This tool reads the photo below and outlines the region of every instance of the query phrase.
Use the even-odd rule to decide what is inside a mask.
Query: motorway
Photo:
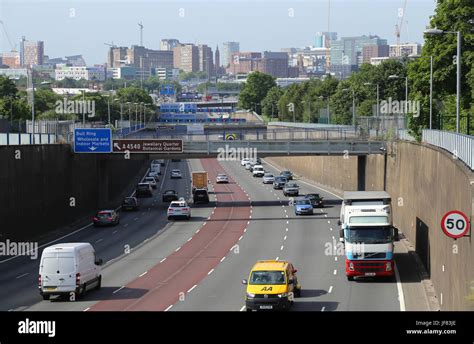
[[[169,163],[158,189],[176,189],[180,195],[189,197],[190,171],[207,170],[212,183],[211,204],[192,207],[191,221],[166,221],[166,205],[161,202],[161,193],[155,190],[153,198],[142,199],[143,205],[139,212],[123,213],[119,227],[101,228],[88,227],[57,242],[91,242],[104,262],[102,290],[87,293],[83,299],[72,302],[65,300],[42,301],[37,290],[38,261],[20,257],[0,264],[0,310],[64,310],[87,311],[116,310],[169,310],[173,311],[192,310],[200,311],[215,310],[239,311],[244,310],[245,287],[240,280],[247,278],[252,265],[259,259],[290,260],[298,270],[299,280],[302,286],[302,297],[295,300],[294,310],[334,311],[357,310],[401,310],[396,281],[347,281],[344,272],[344,255],[326,253],[326,246],[337,242],[338,232],[337,221],[340,209],[340,200],[337,196],[299,180],[302,193],[319,192],[325,197],[327,207],[316,210],[313,216],[296,216],[280,190],[274,191],[271,186],[262,184],[261,178],[254,178],[236,161],[219,162],[213,158]],[[215,175],[225,171],[230,177],[230,184],[214,184]],[[170,168],[181,168],[184,179],[170,180],[168,175]],[[266,171],[277,172],[273,166],[263,163]]]

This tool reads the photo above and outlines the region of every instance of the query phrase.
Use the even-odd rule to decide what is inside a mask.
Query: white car
[[[182,175],[180,170],[178,169],[173,169],[171,172],[171,176],[170,174],[171,179],[178,178],[182,178]]]
[[[265,173],[263,177],[262,183],[263,182],[265,184],[273,184],[274,180],[274,175],[270,173]]]
[[[248,161],[245,165],[245,169],[248,170],[250,170],[251,166],[251,163],[249,162]]]
[[[191,217],[191,210],[189,206],[184,199],[185,198],[181,198],[177,201],[172,201],[169,206],[167,212],[168,220],[170,220],[174,218],[186,218],[188,221]]]
[[[249,158],[245,158],[241,160],[241,166],[245,166],[249,161],[250,163],[250,159]]]
[[[216,178],[216,183],[228,183],[229,181],[228,176],[225,174],[218,174]]]
[[[144,181],[145,183],[149,183],[153,189],[156,189],[157,187],[157,183],[155,177],[152,177],[148,176],[150,177],[145,177]]]
[[[253,177],[263,177],[265,173],[263,166],[259,165],[255,165],[252,170],[252,173]]]
[[[156,172],[156,173],[160,175],[161,173],[161,166],[158,162],[157,164],[153,163],[152,163],[150,167],[150,171]]]
[[[89,243],[63,243],[47,247],[43,250],[40,262],[38,284],[39,291],[44,300],[49,300],[51,295],[70,296],[72,292],[78,298],[82,297],[89,290],[101,288],[101,270],[102,260],[97,258],[93,246]]]

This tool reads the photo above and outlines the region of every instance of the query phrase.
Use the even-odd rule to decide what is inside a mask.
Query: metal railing
[[[40,134],[18,133],[0,133],[0,146],[22,145],[41,144],[55,144],[57,141],[57,136],[54,134]]]
[[[472,136],[437,130],[432,130],[426,129],[422,131],[422,142],[430,144],[444,149],[452,154],[456,158],[462,161],[472,170],[474,170],[474,136]]]

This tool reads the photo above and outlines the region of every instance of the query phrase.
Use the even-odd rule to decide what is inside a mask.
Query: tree
[[[269,117],[276,117],[277,114],[278,116],[278,102],[280,98],[283,94],[283,92],[281,88],[277,86],[275,86],[270,89],[265,97],[262,102],[262,114]]]
[[[261,113],[261,102],[266,96],[270,89],[276,86],[275,79],[270,75],[264,73],[258,72],[252,72],[247,78],[247,80],[242,87],[239,98],[239,107],[246,109],[255,109],[256,107],[258,113]]]
[[[129,102],[134,103],[138,103],[142,102],[148,104],[153,105],[153,100],[146,91],[137,87],[128,87],[126,88],[122,88],[117,91],[117,96],[123,104],[124,103]]]
[[[455,124],[455,107],[450,106],[452,95],[456,96],[456,66],[453,62],[453,58],[456,54],[457,44],[457,38],[455,34],[445,34],[441,35],[426,36],[425,44],[420,58],[410,63],[408,73],[411,84],[410,99],[419,100],[421,104],[420,116],[409,121],[409,127],[413,135],[420,137],[422,129],[429,126],[429,90],[430,56],[433,56],[433,86],[434,104],[439,103],[435,100],[440,100],[441,107],[433,106],[433,123],[435,128],[439,128],[437,119],[438,115],[444,118],[451,116],[445,121],[439,121],[444,130],[455,130]],[[430,21],[430,27],[448,31],[461,31],[462,36],[461,47],[462,54],[461,59],[461,116],[466,118],[469,112],[473,113],[474,105],[472,101],[474,97],[474,34],[472,30],[472,20],[474,13],[471,0],[438,0],[434,15]],[[472,130],[474,130],[474,123],[471,119]],[[465,120],[462,127],[466,131]]]
[[[56,105],[56,101],[60,100],[60,96],[59,96],[50,89],[48,88],[35,88],[35,113],[40,114],[49,110],[55,109]]]

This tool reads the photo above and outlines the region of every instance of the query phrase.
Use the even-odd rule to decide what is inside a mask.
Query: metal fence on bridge
[[[422,142],[430,144],[444,149],[453,154],[454,157],[462,161],[472,170],[474,170],[474,136],[472,136],[437,130],[432,130],[426,129],[422,131]]]

